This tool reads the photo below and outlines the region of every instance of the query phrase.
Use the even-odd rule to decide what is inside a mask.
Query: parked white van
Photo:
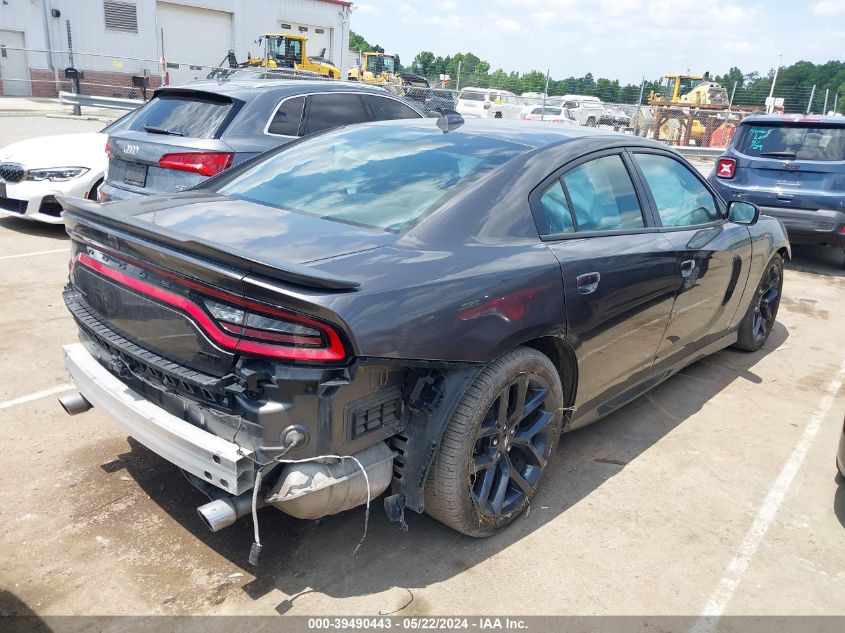
[[[555,97],[547,101],[548,103],[554,102],[554,105],[565,108],[574,116],[576,121],[581,125],[596,127],[604,111],[604,108],[599,98],[591,96],[575,95],[565,95],[561,97]]]
[[[500,118],[517,119],[525,101],[513,93],[505,90],[467,87],[460,91],[456,103],[455,110],[464,117],[479,118]]]

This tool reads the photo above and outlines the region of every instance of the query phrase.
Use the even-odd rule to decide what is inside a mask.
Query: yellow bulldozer
[[[282,72],[287,71],[297,75],[306,76],[313,75],[336,80],[341,78],[341,71],[324,57],[325,53],[325,48],[319,56],[307,56],[307,38],[303,36],[284,34],[276,34],[268,33],[260,36],[257,41],[258,45],[263,45],[263,53],[261,57],[253,57],[249,53],[246,61],[238,63],[233,51],[229,51],[221,64],[209,74],[209,78],[226,75],[235,70],[246,68],[259,68]]]
[[[701,105],[728,105],[728,96],[725,88],[711,79],[709,72],[702,75],[667,74],[661,80],[659,92],[651,91],[648,97],[648,104],[653,105],[688,104]]]
[[[359,64],[348,71],[348,80],[374,84],[386,84],[429,88],[429,82],[423,77],[412,73],[397,71],[398,64],[396,55],[370,51],[372,52],[359,52]]]
[[[697,75],[673,73],[664,75],[657,91],[651,91],[648,96],[648,103],[652,108],[657,124],[657,137],[661,140],[686,144],[692,139],[698,144],[703,144],[707,135],[707,129],[698,116],[699,109],[712,117],[711,112],[729,109],[729,101],[727,90],[721,85],[713,81],[708,73]]]

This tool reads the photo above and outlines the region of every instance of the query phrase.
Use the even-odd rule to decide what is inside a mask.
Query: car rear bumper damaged
[[[64,346],[65,366],[70,376],[84,398],[93,406],[103,411],[130,436],[180,468],[236,496],[253,486],[254,463],[249,454],[236,444],[214,435],[172,415],[131,389],[108,371],[80,343]]]
[[[182,420],[160,408],[130,388],[101,365],[81,343],[64,346],[66,369],[79,391],[72,400],[84,404],[83,411],[92,406],[100,409],[130,436],[189,474],[188,480],[209,497],[210,502],[197,509],[207,527],[216,532],[249,512],[253,504],[258,508],[271,505],[295,517],[313,519],[347,510],[368,502],[386,490],[391,483],[395,452],[382,441],[349,456],[326,455],[305,459],[281,459],[262,461],[255,453]],[[259,495],[253,498],[252,492],[260,466],[264,466],[265,486],[259,485]],[[70,415],[77,412],[77,407],[63,404]]]

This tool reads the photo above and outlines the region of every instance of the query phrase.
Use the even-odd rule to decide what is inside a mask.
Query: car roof
[[[260,93],[273,90],[282,95],[290,95],[304,93],[333,92],[340,91],[347,92],[351,91],[381,95],[392,94],[386,89],[361,83],[354,83],[332,80],[263,79],[259,78],[238,78],[220,81],[216,80],[200,80],[178,85],[158,88],[156,94],[173,91],[188,90],[198,91],[228,96],[244,100],[248,100]]]
[[[763,123],[818,123],[839,125],[845,127],[845,117],[839,116],[807,115],[801,114],[760,114],[756,115],[750,115],[742,120],[740,124]]]

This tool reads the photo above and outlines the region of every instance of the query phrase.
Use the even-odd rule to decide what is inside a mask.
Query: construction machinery
[[[359,62],[358,66],[348,71],[348,80],[374,84],[388,84],[426,88],[430,87],[429,82],[424,77],[411,73],[398,71],[398,56],[380,52],[370,51],[368,52],[359,52]]]
[[[234,52],[230,50],[217,69],[212,70],[209,77],[228,75],[228,71],[245,68],[258,68],[290,72],[297,75],[318,76],[330,79],[341,79],[341,71],[324,57],[326,49],[322,50],[319,56],[307,56],[307,38],[303,36],[284,34],[272,34],[268,33],[260,36],[257,41],[258,45],[263,45],[263,53],[261,57],[253,57],[249,53],[246,61],[239,63],[236,58]]]
[[[727,92],[725,88],[711,79],[708,72],[702,75],[666,74],[661,80],[659,92],[651,91],[648,97],[648,104],[653,105],[685,104],[704,105],[722,105],[727,107],[729,101]]]
[[[714,81],[706,71],[703,75],[680,74],[676,73],[664,75],[657,91],[651,91],[648,96],[648,103],[651,107],[652,120],[648,126],[643,124],[642,129],[660,140],[668,141],[673,144],[707,146],[713,143],[721,143],[724,137],[732,131],[739,117],[737,113],[732,113],[729,96],[725,87]],[[641,126],[636,124],[635,130],[639,130]]]

